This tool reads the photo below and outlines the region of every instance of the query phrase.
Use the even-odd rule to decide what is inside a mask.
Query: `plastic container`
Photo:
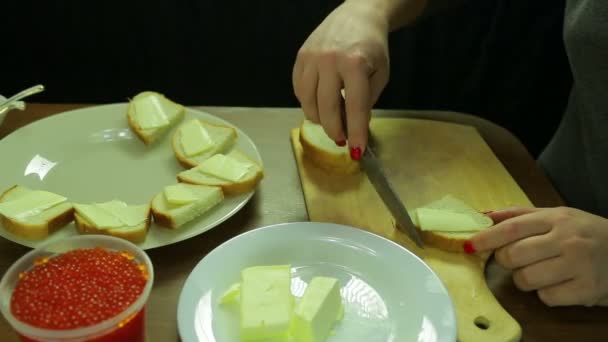
[[[143,250],[129,241],[109,236],[99,235],[81,235],[47,243],[40,246],[24,255],[14,263],[4,275],[0,283],[0,307],[3,315],[19,336],[22,341],[47,341],[51,342],[60,341],[93,341],[97,342],[114,341],[145,341],[145,308],[152,286],[154,277],[152,264],[149,258]],[[10,310],[10,304],[12,292],[19,278],[19,274],[30,269],[39,258],[50,257],[79,248],[94,248],[101,247],[115,251],[126,251],[133,255],[136,261],[142,264],[147,268],[148,280],[140,297],[126,309],[116,316],[91,326],[68,330],[60,330],[42,329],[17,320]]]

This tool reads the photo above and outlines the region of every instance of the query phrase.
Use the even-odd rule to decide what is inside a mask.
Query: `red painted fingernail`
[[[464,242],[463,247],[465,253],[468,254],[472,254],[476,252],[476,251],[472,243],[472,242],[467,240],[467,241]]]
[[[351,147],[350,149],[350,153],[351,159],[355,160],[359,160],[361,157],[361,149],[358,147]]]
[[[486,215],[493,213],[495,211],[489,210],[491,211],[486,211],[482,213]]]
[[[346,145],[346,141],[344,140],[340,140],[342,141],[337,141],[335,142],[337,146],[338,146],[342,147]]]

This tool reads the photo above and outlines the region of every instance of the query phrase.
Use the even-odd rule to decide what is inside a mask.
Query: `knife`
[[[389,181],[373,149],[371,129],[368,129],[370,137],[368,144],[360,160],[360,164],[367,175],[370,182],[374,187],[379,196],[392,215],[396,222],[397,228],[408,235],[416,244],[419,248],[424,248],[421,237],[418,231],[415,227],[409,215],[403,202],[398,195]],[[344,102],[344,92],[342,89],[342,125],[345,136],[348,136]]]

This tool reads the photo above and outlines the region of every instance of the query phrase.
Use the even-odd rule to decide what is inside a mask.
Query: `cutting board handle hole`
[[[479,329],[486,330],[490,327],[490,322],[486,317],[482,316],[479,316],[475,318],[474,323]]]

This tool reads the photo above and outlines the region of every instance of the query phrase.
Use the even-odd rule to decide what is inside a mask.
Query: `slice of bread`
[[[136,224],[130,225],[126,224],[116,228],[102,228],[97,223],[87,219],[85,215],[80,210],[82,205],[75,204],[75,221],[77,231],[81,234],[103,234],[125,239],[134,243],[140,243],[145,241],[151,222],[151,210],[150,205],[133,206],[130,208],[136,212],[141,222]]]
[[[263,167],[255,161],[239,150],[234,149],[225,156],[243,164],[247,165],[248,168],[237,181],[228,180],[224,178],[220,178],[201,171],[201,170],[211,159],[208,160],[191,169],[180,172],[176,177],[180,182],[221,187],[226,196],[244,193],[252,191],[264,177]]]
[[[304,157],[318,167],[332,173],[343,174],[351,174],[356,172],[360,169],[359,162],[352,160],[347,146],[340,147],[326,134],[322,126],[314,123],[308,120],[304,120],[300,127],[300,140],[303,150]]]
[[[422,240],[427,244],[447,251],[456,252],[463,252],[463,243],[480,231],[488,228],[493,225],[492,219],[469,206],[461,200],[451,195],[447,195],[442,198],[415,210],[409,214],[421,235]],[[432,214],[443,216],[444,217],[435,217],[423,218],[425,222],[421,222],[420,212],[419,209],[432,209],[425,212],[425,215]]]
[[[43,210],[39,213],[34,215],[21,218],[14,218],[0,215],[0,221],[5,229],[15,235],[28,240],[39,240],[47,237],[54,232],[69,224],[74,218],[74,211],[72,203],[66,201]],[[5,191],[0,197],[0,203],[4,203],[22,198],[33,190],[20,185],[16,185]]]
[[[153,143],[157,140],[174,125],[184,117],[185,113],[185,107],[170,100],[162,94],[151,91],[145,91],[138,94],[130,100],[127,111],[127,116],[129,127],[144,144],[149,145]],[[147,102],[151,101],[158,106],[149,105],[141,106],[141,108],[146,108],[146,112],[150,114],[150,111],[161,112],[166,119],[166,124],[156,127],[143,127],[140,116],[145,114],[136,110],[140,104]],[[163,109],[161,111],[159,107]]]
[[[171,186],[178,186],[183,191],[190,193],[196,199],[190,203],[178,204],[169,203],[165,192],[167,187],[155,196],[152,202],[152,213],[155,221],[158,225],[169,228],[175,229],[197,218],[202,216],[210,210],[219,204],[224,200],[224,195],[220,187],[179,183]]]
[[[238,136],[236,129],[233,127],[216,124],[197,119],[190,119],[193,120],[198,120],[207,132],[213,144],[211,148],[202,153],[191,156],[188,156],[184,150],[181,138],[182,138],[182,130],[188,122],[186,122],[179,127],[173,135],[172,144],[175,156],[181,165],[187,168],[191,168],[196,166],[201,162],[217,153],[223,153],[230,149],[234,144]]]

